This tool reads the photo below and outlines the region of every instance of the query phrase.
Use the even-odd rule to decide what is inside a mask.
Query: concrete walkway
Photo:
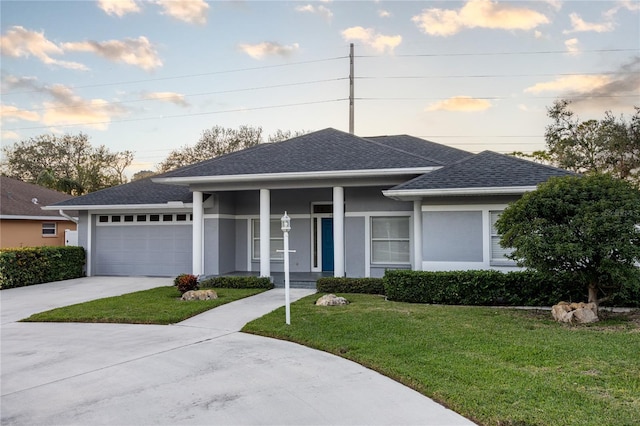
[[[66,425],[70,424],[149,425],[163,424],[242,425],[310,425],[328,424],[361,425],[467,425],[473,423],[405,386],[350,361],[296,344],[238,332],[245,323],[284,305],[283,289],[276,289],[214,309],[173,326],[109,324],[85,324],[21,323],[16,321],[35,312],[102,297],[171,284],[171,279],[93,277],[1,291],[1,425]],[[310,294],[311,290],[293,289],[292,301]]]

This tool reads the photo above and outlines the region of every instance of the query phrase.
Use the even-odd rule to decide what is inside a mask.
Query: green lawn
[[[83,322],[106,323],[159,324],[171,324],[176,323],[221,305],[265,291],[264,289],[215,289],[219,297],[215,300],[195,301],[180,301],[181,293],[174,287],[159,287],[153,289],[131,293],[120,296],[106,298],[59,308],[33,315],[21,321],[32,322]]]
[[[351,359],[397,380],[440,402],[470,419],[485,425],[640,425],[640,325],[629,318],[610,319],[590,326],[569,326],[552,322],[549,312],[540,313],[498,308],[425,305],[390,302],[379,296],[348,294],[350,306],[316,307],[313,303],[320,295],[305,298],[291,305],[291,326],[285,326],[283,308],[248,324],[243,331],[297,342]]]

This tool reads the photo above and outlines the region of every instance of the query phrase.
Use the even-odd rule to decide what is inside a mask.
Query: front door
[[[322,249],[321,247],[322,271],[325,272],[334,271],[334,251],[333,228],[333,218],[321,218],[321,241]]]

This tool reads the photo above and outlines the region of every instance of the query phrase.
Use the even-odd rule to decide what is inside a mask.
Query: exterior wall
[[[423,223],[423,249],[422,270],[450,270],[492,269],[506,271],[511,271],[520,269],[512,262],[507,259],[497,262],[491,261],[491,228],[490,211],[503,211],[514,197],[460,197],[456,198],[435,200],[431,199],[423,201],[422,207]]]
[[[235,248],[236,244],[235,235],[235,227],[236,221],[233,219],[220,219],[219,235],[218,258],[219,256],[219,269],[218,274],[222,274],[235,271]]]
[[[0,220],[0,248],[14,248],[27,247],[50,246],[65,246],[65,229],[76,230],[77,226],[74,222],[53,218],[50,220],[44,220],[6,219]],[[51,236],[42,236],[42,223],[56,223],[56,234]]]
[[[364,217],[347,217],[345,221],[345,272],[347,277],[364,277],[366,273],[367,252],[366,248],[369,243],[365,239],[366,232],[365,228],[367,224]]]

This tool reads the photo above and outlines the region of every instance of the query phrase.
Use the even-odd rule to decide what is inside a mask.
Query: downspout
[[[61,209],[60,208],[59,213],[60,215],[65,218],[77,224],[79,223],[79,220],[68,215]]]

